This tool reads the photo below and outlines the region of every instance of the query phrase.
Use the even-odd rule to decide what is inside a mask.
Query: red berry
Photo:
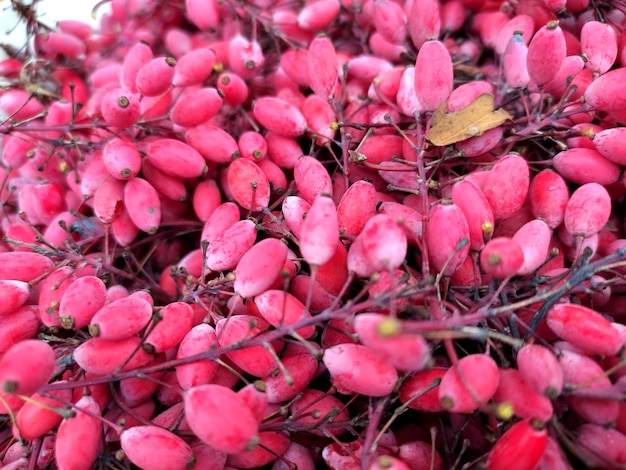
[[[496,443],[491,451],[487,460],[487,469],[492,470],[497,470],[517,467],[518,468],[535,468],[541,459],[546,448],[548,436],[547,430],[530,420],[523,420],[515,424],[504,433]]]

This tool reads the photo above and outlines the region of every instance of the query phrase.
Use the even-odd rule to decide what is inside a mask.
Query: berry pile
[[[1,62],[0,121],[2,183],[0,190],[0,461],[6,469],[233,469],[430,470],[470,468],[516,470],[626,467],[626,237],[625,210],[626,118],[626,4],[620,0],[322,0],[112,0],[97,29],[71,19],[47,26],[33,5],[9,1],[28,29],[29,43]]]

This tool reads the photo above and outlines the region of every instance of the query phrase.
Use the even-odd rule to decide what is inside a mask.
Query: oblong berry
[[[529,44],[528,49],[528,53],[526,62],[529,75],[532,81],[541,86],[549,82],[558,72],[566,56],[566,44],[564,34],[557,21],[550,21],[536,32]]]
[[[381,358],[372,350],[366,346],[355,344],[341,344],[325,349],[323,357],[323,361],[329,371],[333,383],[338,389],[340,393],[359,393],[367,396],[380,397],[390,394],[394,388],[398,378],[395,368]]]
[[[618,181],[620,174],[620,167],[616,164],[603,157],[598,151],[590,148],[578,147],[580,148],[573,148],[560,152],[553,157],[552,162],[554,167],[562,177],[570,182],[580,184],[592,183],[597,183],[601,185],[608,185]]]
[[[222,271],[235,268],[247,251],[253,246],[256,239],[257,233],[255,224],[250,220],[243,220],[236,222],[226,229],[209,245],[206,255],[206,266],[213,271]]]
[[[124,202],[125,208],[131,220],[138,229],[151,234],[155,234],[161,223],[161,202],[158,194],[156,190],[149,182],[144,179],[139,177],[135,177],[125,183],[124,190]]]
[[[470,248],[469,244],[470,236],[468,223],[464,214],[460,207],[452,203],[443,203],[434,207],[430,215],[425,235],[428,252],[429,262],[434,273],[442,272],[446,275],[452,275],[462,264],[469,253]]]
[[[255,297],[254,302],[261,316],[271,325],[277,328],[282,327],[289,327],[297,322],[311,318],[311,314],[299,300],[291,294],[278,290],[270,289]],[[309,325],[296,330],[297,334],[306,339],[311,337],[315,331],[314,325]]]
[[[566,205],[569,198],[569,191],[565,180],[556,172],[549,170],[543,170],[532,178],[529,188],[528,196],[529,204],[533,216],[544,220],[550,229],[554,229],[560,225],[563,221]]]
[[[228,186],[236,202],[245,209],[255,212],[261,211],[268,206],[271,194],[269,181],[258,165],[249,160],[242,158],[238,158],[231,163],[227,170]]]
[[[119,299],[102,306],[93,316],[90,321],[89,327],[89,331],[93,336],[110,341],[116,341],[125,339],[134,336],[143,330],[148,324],[152,317],[152,305],[144,299],[136,296],[131,296]]]
[[[56,356],[54,351],[48,343],[34,339],[28,339],[19,342],[10,347],[0,358],[0,389],[6,393],[24,395],[31,395],[48,382],[52,376],[56,363]]]
[[[416,96],[425,111],[434,111],[440,108],[447,100],[452,90],[453,82],[453,71],[452,60],[449,52],[443,43],[437,40],[431,40],[425,42],[419,49],[414,69],[420,73],[415,73],[414,82]]]
[[[334,46],[330,38],[323,36],[318,36],[311,41],[308,49],[306,71],[308,80],[308,84],[315,94],[326,100],[333,96],[338,78],[339,71],[337,58]]]
[[[158,57],[151,60],[141,67],[137,73],[136,80],[136,86],[138,91],[143,95],[149,97],[155,97],[163,94],[172,86],[172,82],[175,75],[176,60],[171,57]]]
[[[306,120],[302,114],[297,108],[286,101],[279,98],[266,96],[256,99],[253,110],[253,116],[265,129],[285,137],[299,137],[305,133],[307,126]]]
[[[535,424],[530,420],[526,419],[516,423],[503,434],[496,442],[487,459],[486,466],[487,470],[496,470],[515,467],[524,468],[535,468],[539,463],[544,453],[547,444],[548,436],[547,430],[543,426]]]
[[[574,304],[556,304],[548,312],[546,319],[548,326],[560,337],[590,355],[615,355],[623,346],[624,342],[619,333],[601,314],[590,308]]]
[[[360,342],[378,354],[380,358],[388,362],[401,372],[414,371],[419,371],[425,368],[430,360],[430,348],[427,341],[421,335],[403,333],[401,325],[397,320],[382,314],[372,313],[363,313],[357,315],[353,323]]]
[[[156,168],[169,175],[180,178],[194,178],[199,177],[206,173],[207,167],[204,159],[200,153],[192,146],[175,139],[165,138],[161,138],[151,141],[146,147],[146,157]]]
[[[458,362],[448,369],[439,386],[439,398],[442,406],[451,412],[458,413],[471,413],[492,398],[497,389],[499,380],[498,367],[492,358],[483,354],[471,354],[458,360]]]
[[[279,275],[287,258],[287,245],[281,241],[273,238],[269,238],[260,241],[244,254],[235,269],[235,280],[233,286],[235,291],[243,298],[250,298],[258,295],[262,293],[272,286]]]
[[[156,312],[155,317],[156,324],[145,337],[145,342],[143,346],[151,354],[163,352],[179,344],[180,342],[191,329],[193,326],[194,313],[190,305],[183,302],[171,302]]]
[[[575,237],[579,237],[587,238],[598,233],[608,221],[611,214],[612,203],[611,198],[607,190],[602,185],[595,183],[584,184],[574,191],[566,205],[564,216],[564,224],[569,234]]]
[[[84,396],[76,402],[75,415],[62,421],[56,434],[55,451],[55,462],[60,470],[90,470],[97,459],[101,438],[103,433],[103,426],[100,417],[102,410],[94,398],[90,396]]]
[[[184,470],[194,463],[192,448],[182,439],[168,430],[156,426],[144,425],[125,429],[121,434],[120,443],[126,457],[134,464],[141,468],[156,470]]]
[[[229,388],[214,384],[208,384],[195,387],[187,391],[184,398],[186,418],[191,429],[198,438],[216,450],[230,454],[241,452],[255,444],[257,440],[258,424],[252,412],[246,405],[242,398]]]
[[[120,368],[123,370],[130,370],[148,365],[152,357],[141,348],[142,341],[140,337],[134,336],[118,341],[109,341],[99,338],[92,338],[86,341],[76,348],[73,353],[73,357],[77,364],[87,372],[100,376],[111,374]]]

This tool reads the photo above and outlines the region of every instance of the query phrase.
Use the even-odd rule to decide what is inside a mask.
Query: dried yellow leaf
[[[446,113],[447,102],[433,113],[430,130],[427,136],[428,141],[437,146],[446,146],[480,135],[489,130],[497,127],[512,117],[505,109],[494,110],[494,95],[486,93],[481,95],[473,102],[461,110],[451,113]]]

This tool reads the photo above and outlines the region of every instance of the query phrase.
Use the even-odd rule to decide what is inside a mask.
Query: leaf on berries
[[[434,146],[445,146],[481,135],[485,132],[499,126],[513,117],[504,109],[494,110],[494,95],[486,93],[481,95],[473,102],[466,107],[456,112],[446,114],[447,102],[433,113],[431,125],[427,138]]]

